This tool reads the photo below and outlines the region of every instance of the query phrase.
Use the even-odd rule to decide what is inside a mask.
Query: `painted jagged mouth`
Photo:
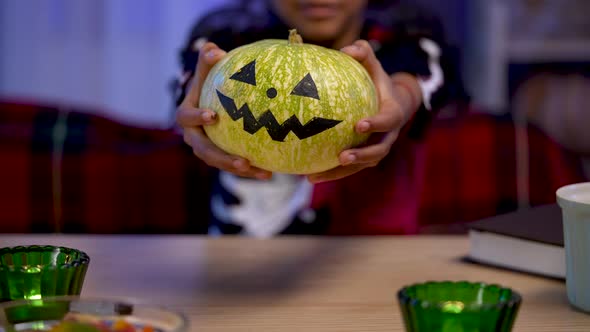
[[[254,116],[246,102],[238,109],[233,99],[216,90],[220,101],[224,109],[233,121],[243,119],[243,129],[250,134],[254,134],[264,127],[267,131],[272,140],[282,142],[291,131],[301,140],[305,139],[323,132],[339,124],[343,120],[337,120],[315,117],[304,124],[294,115],[293,115],[281,124],[277,120],[270,110],[265,111],[258,119]]]

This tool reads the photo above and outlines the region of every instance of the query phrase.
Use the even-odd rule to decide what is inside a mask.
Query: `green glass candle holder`
[[[398,293],[398,299],[405,326],[406,332],[507,332],[511,331],[521,303],[521,296],[515,291],[498,285],[463,281],[431,281],[412,285],[402,288]]]
[[[80,295],[85,276],[90,260],[88,254],[76,249],[54,246],[44,246],[35,245],[0,248],[0,302],[24,299],[35,300],[48,296],[65,295]]]

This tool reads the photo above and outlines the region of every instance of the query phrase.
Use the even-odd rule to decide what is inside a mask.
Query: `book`
[[[500,215],[468,223],[468,235],[470,243],[470,247],[467,259],[474,262],[558,279],[565,279],[565,254],[561,208],[556,204],[550,204]]]

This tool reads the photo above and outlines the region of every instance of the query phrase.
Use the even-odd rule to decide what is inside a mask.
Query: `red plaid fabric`
[[[514,125],[509,116],[500,117],[474,112],[446,119],[436,118],[423,142],[398,141],[397,146],[383,162],[373,169],[369,169],[337,182],[322,184],[316,188],[313,205],[317,208],[328,207],[332,218],[330,233],[338,235],[373,234],[413,234],[435,232],[462,232],[466,230],[464,223],[470,221],[516,210],[518,206],[516,182],[516,150]],[[529,202],[532,207],[555,202],[555,190],[565,184],[586,181],[579,159],[566,151],[536,128],[529,126],[528,135],[530,161],[528,189],[530,193]]]
[[[495,117],[485,114],[472,113],[462,118],[447,120],[437,120],[427,142],[427,167],[425,183],[420,200],[419,220],[421,225],[446,224],[456,222],[470,221],[502,213],[513,211],[518,208],[516,158],[517,154],[514,123],[509,116]],[[533,126],[529,126],[527,133],[529,159],[528,176],[529,205],[533,206],[555,203],[555,191],[561,186],[572,183],[586,181],[579,158],[565,150]]]
[[[55,152],[53,134],[60,112],[55,108],[5,102],[0,104],[0,233],[46,232],[131,233],[205,233],[208,225],[210,170],[195,157],[177,134],[171,131],[131,127],[81,112],[69,112],[66,123],[67,131],[61,163],[61,197],[56,194],[53,160]],[[331,217],[329,234],[340,235],[383,234],[414,234],[435,231],[456,231],[465,222],[517,209],[515,132],[513,122],[509,118],[471,112],[463,115],[434,121],[424,140],[414,141],[403,135],[388,157],[376,167],[339,181],[317,185],[314,195],[314,207],[328,209]],[[578,159],[563,149],[534,127],[530,127],[528,133],[530,161],[530,202],[532,206],[555,202],[555,189],[565,184],[586,181]]]
[[[172,131],[130,127],[82,112],[69,112],[66,119],[67,134],[63,147],[60,173],[54,168],[55,156],[53,133],[60,113],[54,108],[4,102],[0,106],[0,219],[0,232],[39,232],[138,233],[202,233],[206,231],[208,219],[209,170],[195,157],[177,134]],[[61,190],[55,186],[56,174],[61,177]]]
[[[32,195],[32,178],[30,177],[33,159],[30,149],[35,114],[34,107],[23,105],[13,105],[13,114],[10,115],[4,111],[0,112],[0,200],[1,228],[3,232],[25,232],[29,230],[33,212],[28,204]]]

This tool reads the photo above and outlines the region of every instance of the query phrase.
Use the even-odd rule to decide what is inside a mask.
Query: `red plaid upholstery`
[[[4,111],[0,112],[0,200],[1,228],[3,232],[24,232],[30,230],[30,222],[34,213],[29,205],[32,194],[32,183],[33,179],[30,175],[33,164],[33,155],[30,148],[32,138],[34,118],[36,113],[32,111],[36,108],[23,105],[12,105],[13,110],[10,115]]]
[[[427,140],[425,183],[420,200],[419,220],[422,226],[458,222],[470,221],[518,209],[516,181],[516,148],[514,123],[509,116],[495,117],[485,114],[471,113],[464,117],[437,121]],[[528,188],[530,206],[536,206],[555,202],[555,191],[561,186],[571,183],[586,181],[579,158],[566,151],[536,128],[530,125],[528,131],[529,175]]]
[[[466,230],[464,222],[470,221],[517,209],[515,130],[513,122],[508,116],[500,117],[472,112],[463,115],[436,119],[423,142],[401,142],[378,167],[364,171],[338,182],[321,184],[315,192],[314,207],[328,207],[333,219],[329,233],[340,235],[365,234],[411,234],[431,232],[462,232]],[[536,128],[530,127],[528,133],[530,164],[529,176],[530,206],[555,203],[555,190],[565,184],[586,181],[578,158],[564,150]]]
[[[63,148],[61,180],[61,198],[55,193],[53,167],[54,150],[52,137],[59,111],[52,108],[5,102],[0,105],[0,232],[51,232],[56,231],[102,233],[166,233],[205,232],[207,227],[209,182],[207,169],[191,152],[178,135],[171,131],[137,128],[120,124],[85,113],[72,112],[67,115],[67,134]]]
[[[0,104],[0,232],[54,232],[125,233],[202,233],[206,231],[208,216],[209,170],[191,152],[178,135],[171,131],[130,127],[81,112],[68,113],[61,176],[61,205],[53,184],[53,133],[59,114],[58,109],[6,102]],[[329,208],[332,218],[330,234],[411,234],[434,231],[449,231],[463,222],[513,210],[517,208],[514,127],[510,119],[474,113],[435,121],[423,142],[415,142],[402,138],[387,158],[379,166],[342,180],[317,186],[314,196],[314,206]],[[530,198],[532,206],[554,202],[556,189],[563,184],[585,181],[578,160],[533,127],[528,134],[530,149]]]

